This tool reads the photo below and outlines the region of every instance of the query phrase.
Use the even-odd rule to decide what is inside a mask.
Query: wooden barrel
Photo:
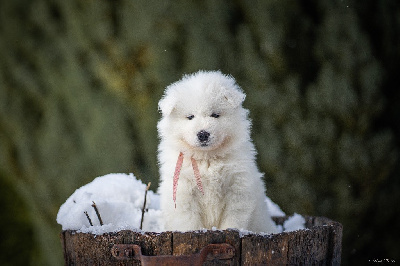
[[[164,232],[160,233],[125,231],[96,235],[67,230],[61,233],[61,239],[64,253],[65,265],[258,265],[262,264],[275,265],[340,265],[341,255],[342,224],[323,217],[315,217],[305,216],[306,224],[306,229],[269,235],[245,234],[235,229],[221,230],[205,230],[185,232]],[[277,224],[282,224],[288,217],[273,217]]]

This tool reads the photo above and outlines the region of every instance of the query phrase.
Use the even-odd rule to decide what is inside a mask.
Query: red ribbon
[[[175,209],[176,207],[176,194],[179,177],[183,162],[184,157],[182,152],[180,152],[178,158],[175,169],[173,180],[173,200],[175,204]],[[192,165],[198,188],[202,193],[204,195],[203,187],[202,185],[200,173],[198,167],[196,160],[192,157],[191,159]]]

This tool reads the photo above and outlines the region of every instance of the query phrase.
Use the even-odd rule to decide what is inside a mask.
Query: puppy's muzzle
[[[204,130],[202,130],[197,133],[197,135],[198,139],[202,147],[203,146],[207,146],[210,138],[210,133]]]

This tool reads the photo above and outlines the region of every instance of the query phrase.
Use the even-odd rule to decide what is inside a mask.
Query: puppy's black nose
[[[209,132],[202,130],[197,133],[198,140],[202,143],[208,142],[210,134]]]

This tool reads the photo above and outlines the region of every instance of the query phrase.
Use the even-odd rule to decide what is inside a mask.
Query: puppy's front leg
[[[165,230],[176,230],[181,231],[198,230],[206,227],[204,226],[202,219],[202,210],[201,210],[197,200],[188,191],[182,190],[182,191],[177,198],[176,207],[175,209],[175,204],[171,201],[167,204],[164,205]]]
[[[171,211],[167,217],[165,217],[166,227],[167,230],[173,230],[184,231],[197,230],[206,227],[202,224],[201,220],[200,215],[192,211],[184,211],[176,209],[172,211]]]
[[[227,194],[225,204],[222,215],[222,218],[220,222],[220,229],[234,228],[239,229],[245,229],[249,230],[250,225],[252,220],[252,216],[254,209],[255,202],[252,202],[252,199],[248,199],[247,195],[240,194],[233,192]]]

